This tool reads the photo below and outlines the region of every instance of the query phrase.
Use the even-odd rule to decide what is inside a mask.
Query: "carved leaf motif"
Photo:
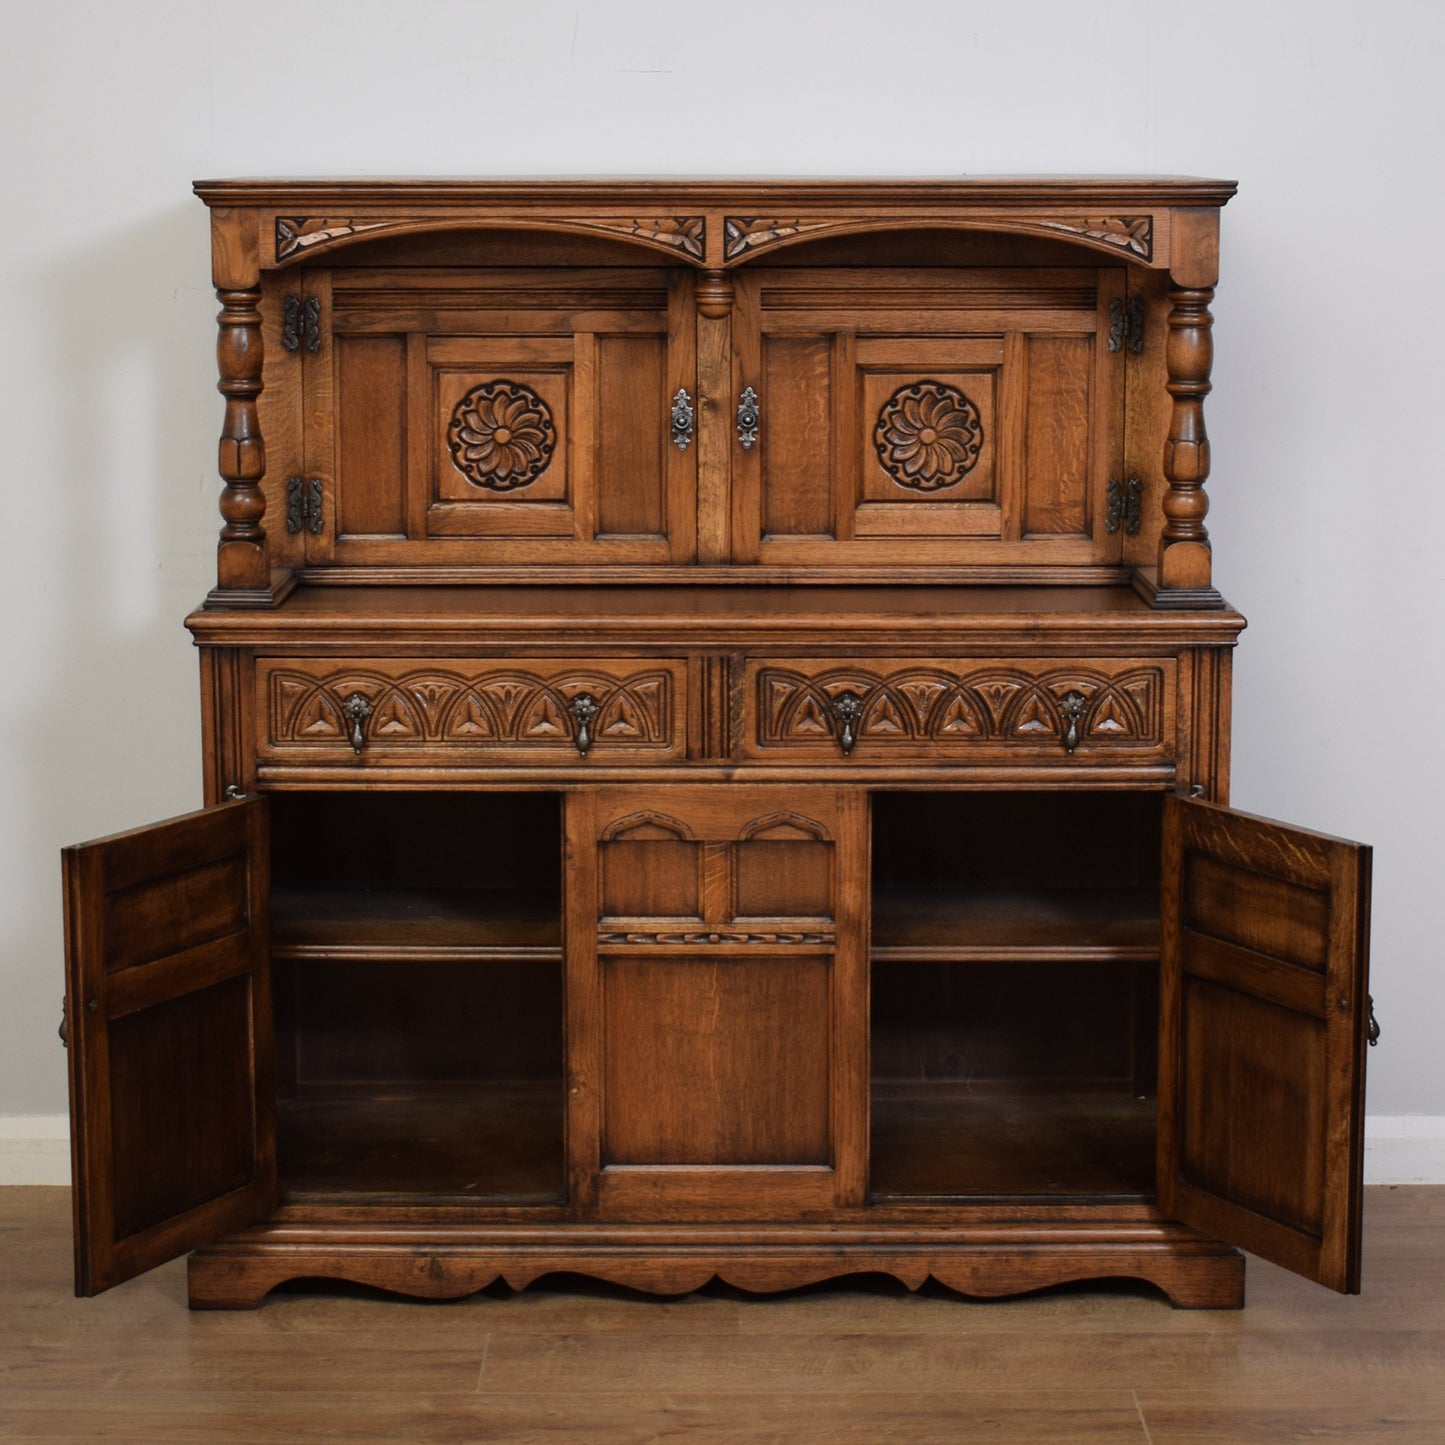
[[[352,235],[383,229],[389,224],[384,221],[372,221],[349,219],[278,217],[275,224],[275,240],[276,260],[282,261],[300,252]]]
[[[705,217],[674,217],[649,220],[634,220],[631,226],[632,233],[673,247],[696,259],[702,259],[704,253]]]
[[[724,223],[724,243],[725,259],[732,260],[750,250],[758,250],[781,239],[825,226],[826,222],[762,218],[727,217]]]
[[[1147,260],[1152,255],[1152,217],[1098,217],[1039,222],[1044,228],[1069,232],[1114,246],[1128,253]]]

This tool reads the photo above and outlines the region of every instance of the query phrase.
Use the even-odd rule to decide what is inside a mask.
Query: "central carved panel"
[[[961,389],[936,381],[923,381],[897,389],[882,407],[874,431],[874,443],[880,464],[897,485],[915,490],[934,491],[955,485],[977,464],[984,441],[983,423],[978,408]]]
[[[453,410],[447,433],[448,446],[457,469],[473,484],[495,491],[511,491],[531,484],[547,469],[556,446],[556,430],[549,406],[534,390],[520,383],[499,378],[470,389]]]

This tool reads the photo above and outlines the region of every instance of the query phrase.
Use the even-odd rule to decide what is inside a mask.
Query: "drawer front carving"
[[[551,763],[629,759],[671,760],[685,752],[685,662],[680,659],[614,659],[605,664],[572,659],[420,660],[370,659],[338,665],[332,660],[262,659],[258,664],[260,747],[263,757],[298,760],[399,760],[401,756],[438,755],[451,761],[545,761]]]
[[[871,659],[853,664],[833,659],[752,660],[744,683],[752,716],[744,734],[750,756],[781,761],[800,757],[928,759],[1022,755],[1063,763],[1100,755],[1167,755],[1173,752],[1174,659],[954,659]]]

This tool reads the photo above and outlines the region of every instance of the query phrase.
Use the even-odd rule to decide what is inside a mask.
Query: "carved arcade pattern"
[[[984,441],[984,430],[977,407],[960,389],[935,381],[923,381],[897,389],[880,410],[872,438],[880,464],[897,485],[918,491],[936,491],[956,484],[977,464]]]
[[[470,677],[434,668],[393,676],[352,668],[321,678],[279,669],[270,676],[270,740],[273,745],[349,746],[345,699],[359,693],[372,707],[365,724],[366,742],[373,747],[411,747],[436,744],[513,745],[574,750],[576,726],[567,706],[579,693],[589,693],[601,706],[592,730],[599,746],[610,742],[666,748],[672,744],[671,678],[667,672],[639,672],[617,678],[592,669],[546,677],[519,670],[493,671]]]
[[[521,383],[498,378],[471,389],[456,404],[447,431],[447,444],[457,470],[472,484],[494,491],[513,491],[529,485],[547,469],[556,447],[556,431],[549,407],[535,391]]]
[[[1063,740],[1070,730],[1064,699],[1071,693],[1083,695],[1086,705],[1076,729],[1081,742],[1154,744],[1162,737],[1164,679],[1160,668],[1139,668],[1113,676],[1072,666],[1041,674],[990,666],[966,675],[923,667],[883,675],[848,667],[812,676],[781,668],[766,668],[758,674],[759,702],[758,743],[765,746],[816,745],[833,740],[832,699],[848,690],[863,698],[859,737],[867,744],[910,743],[962,744],[997,743],[1039,744]]]

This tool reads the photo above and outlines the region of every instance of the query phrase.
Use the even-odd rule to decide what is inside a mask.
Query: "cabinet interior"
[[[1153,1193],[1157,1069],[1160,800],[1148,794],[896,793],[873,796],[871,977],[870,1194],[877,1200],[1028,1196],[1146,1196]]]
[[[563,1194],[562,973],[560,801],[555,793],[281,793],[272,800],[272,949],[276,1044],[278,1168],[283,1198],[409,1196],[518,1204],[553,1203]]]

